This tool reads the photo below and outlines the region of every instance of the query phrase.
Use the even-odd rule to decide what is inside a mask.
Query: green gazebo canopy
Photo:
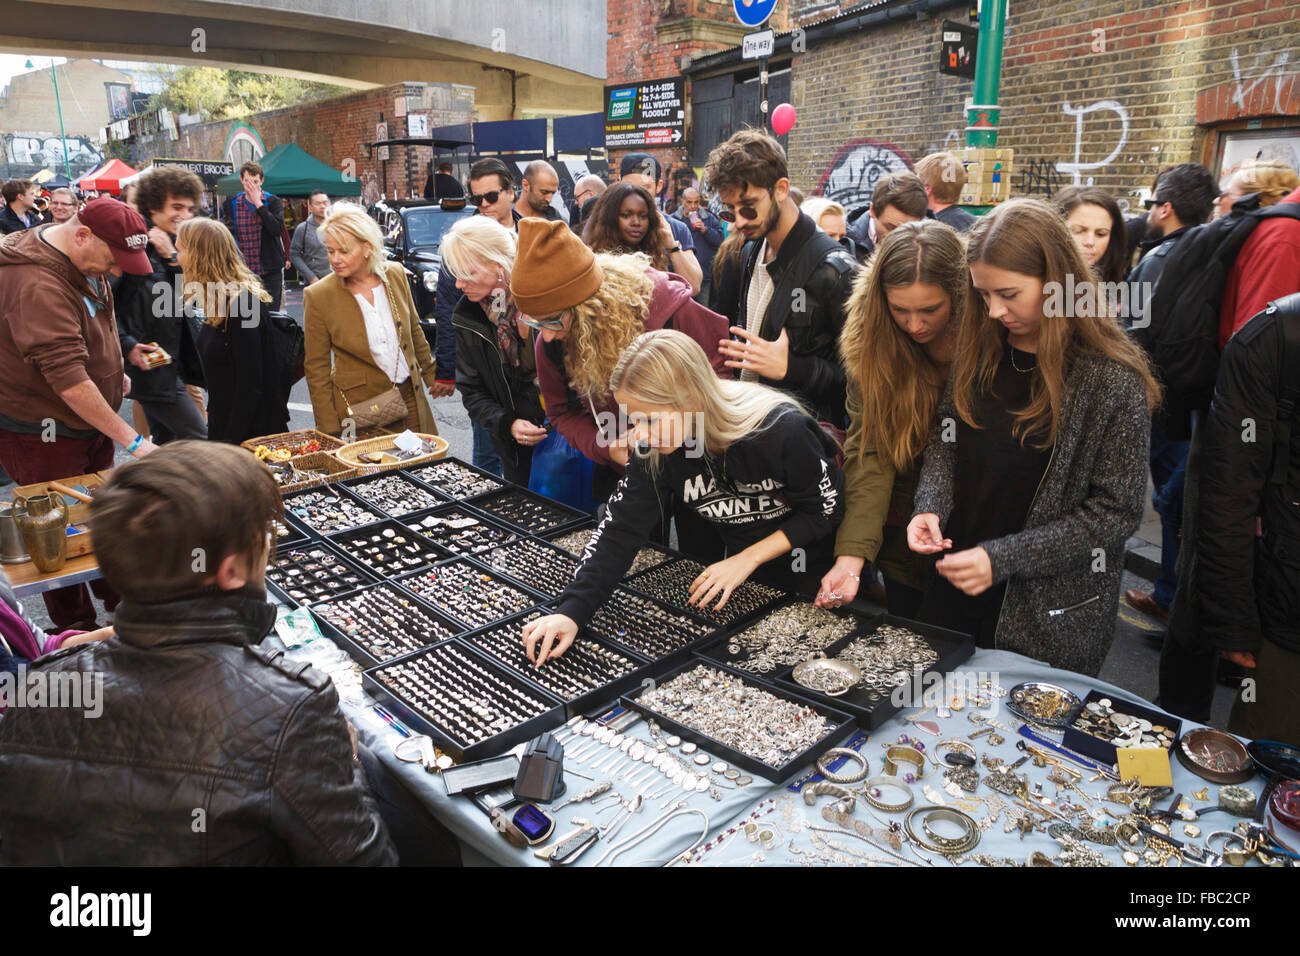
[[[346,177],[335,169],[318,160],[295,144],[287,143],[273,148],[258,161],[265,173],[264,190],[281,197],[308,196],[312,191],[323,190],[332,197],[345,196],[359,196],[362,190],[361,183],[354,177]],[[217,180],[216,189],[219,195],[226,196],[239,194],[243,188],[236,169],[236,173]]]

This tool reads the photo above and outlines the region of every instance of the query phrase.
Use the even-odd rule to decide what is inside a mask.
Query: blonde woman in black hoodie
[[[626,472],[608,502],[607,513],[591,537],[574,578],[559,600],[556,612],[526,625],[523,635],[530,659],[539,664],[564,653],[585,623],[607,599],[662,516],[665,501],[672,495],[717,529],[729,557],[708,566],[690,586],[691,605],[724,607],[735,589],[750,577],[789,590],[813,594],[832,559],[833,532],[843,513],[843,474],[834,463],[838,445],[793,398],[768,386],[717,378],[700,344],[674,329],[642,333],[623,353],[610,381],[615,399],[628,417],[633,450]],[[801,561],[786,559],[793,549],[802,549]]]

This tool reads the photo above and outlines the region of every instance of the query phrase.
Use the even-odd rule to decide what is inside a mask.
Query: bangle
[[[856,783],[866,778],[869,772],[867,758],[858,752],[847,747],[837,747],[829,750],[817,759],[816,763],[817,769],[826,781],[833,783],[842,784]],[[861,771],[842,772],[833,772],[828,769],[828,764],[840,756],[858,762],[861,766]]]
[[[684,251],[681,245],[677,244],[668,250],[669,255],[676,253],[681,253]]]
[[[885,812],[900,812],[909,808],[914,800],[914,796],[909,786],[901,778],[881,774],[871,778],[865,782],[863,792],[864,799],[871,805]],[[906,799],[898,803],[889,803],[880,799],[882,786],[899,790],[906,794]]]
[[[887,748],[883,763],[885,775],[896,777],[900,776],[909,784],[921,779],[925,776],[926,768],[925,757],[918,751],[909,746],[892,745]],[[911,764],[915,767],[916,773],[899,774],[898,761]]]
[[[135,440],[128,446],[124,446],[127,453],[130,454],[134,454],[142,444],[144,441],[144,437],[137,433]]]

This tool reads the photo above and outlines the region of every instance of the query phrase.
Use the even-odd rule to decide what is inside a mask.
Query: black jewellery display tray
[[[323,540],[304,539],[295,545],[276,548],[276,556],[269,560],[265,581],[267,589],[290,607],[307,606],[347,595],[357,590],[372,585],[378,581],[378,577],[340,554]],[[280,583],[273,579],[272,574],[278,562],[293,552],[303,553],[320,552],[325,556],[323,560],[333,565],[340,565],[347,568],[348,572],[359,577],[359,582],[331,594],[327,597],[312,600],[292,597],[289,593],[290,581]]]
[[[517,485],[511,485],[499,491],[475,498],[470,507],[486,515],[499,524],[514,528],[533,536],[565,530],[589,520],[591,515],[530,491]],[[543,519],[535,521],[528,521],[513,518],[501,513],[510,501],[527,501],[544,509]]]
[[[382,581],[363,590],[385,589],[397,596],[409,601],[447,630],[445,634],[434,635],[431,640],[425,641],[421,638],[411,638],[421,642],[414,646],[395,649],[392,657],[383,661],[367,648],[324,617],[323,613],[317,610],[321,605],[335,603],[336,598],[307,605],[324,636],[329,637],[364,668],[387,663],[464,633],[467,627],[393,582]],[[348,598],[360,593],[355,591],[339,597]]]
[[[282,498],[286,517],[300,528],[305,530],[315,539],[339,532],[321,530],[307,520],[289,512],[298,500],[317,495],[334,496],[347,500],[349,504],[369,512],[372,516],[369,520],[352,528],[339,530],[352,530],[356,528],[365,527],[385,519],[385,515],[377,509],[335,485],[326,484],[286,495]]]
[[[579,561],[570,553],[538,538],[523,536],[514,541],[474,555],[474,559],[490,568],[497,574],[519,583],[551,600],[558,598],[572,580]],[[532,573],[529,562],[535,558],[540,559],[543,555],[558,566],[567,569],[567,577],[564,584],[557,590]]]
[[[660,545],[647,543],[639,549],[632,565],[622,579],[626,581],[639,574],[652,568],[683,556],[681,553],[673,551]],[[575,552],[559,544],[559,539],[578,531],[594,531],[597,523],[593,520],[569,528],[545,533],[536,537],[579,558],[582,551]],[[644,552],[652,552],[659,557],[655,563],[642,567],[636,567],[636,561]]]
[[[681,673],[703,665],[739,678],[747,685],[786,700],[810,707],[833,724],[832,730],[814,744],[779,767],[772,767],[748,755],[733,749],[696,730],[664,716],[641,704],[639,699],[646,689],[625,694],[621,699],[626,706],[657,722],[669,734],[674,734],[697,745],[711,756],[723,759],[748,773],[781,785],[849,735],[853,728],[854,718],[838,708],[765,682],[715,661],[695,656],[658,678],[660,686]]]
[[[420,534],[445,551],[454,555],[472,555],[481,553],[515,540],[523,535],[518,530],[491,519],[466,504],[455,502],[424,512],[406,516],[400,520],[407,528]],[[451,536],[459,532],[449,527],[436,528],[432,537],[420,524],[428,517],[466,523],[467,527],[461,533],[478,529],[472,539],[453,541]],[[484,535],[489,535],[493,540],[482,541],[481,546],[469,547],[470,540],[477,542]]]
[[[565,707],[558,698],[541,690],[479,651],[459,640],[445,641],[366,670],[362,674],[363,685],[371,695],[387,705],[398,719],[412,730],[429,735],[441,749],[449,753],[459,762],[478,760],[501,755],[517,745],[558,727],[567,719]],[[483,741],[471,744],[458,738],[450,728],[445,728],[419,711],[383,679],[383,672],[388,668],[435,652],[449,645],[455,646],[457,650],[521,692],[539,700],[549,706],[546,711]]]
[[[1073,723],[1088,704],[1105,698],[1111,700],[1111,709],[1130,716],[1147,719],[1154,725],[1160,725],[1174,731],[1174,742],[1166,752],[1172,762],[1175,756],[1173,748],[1177,747],[1181,734],[1182,721],[1178,718],[1137,702],[1093,689],[1068,716],[1062,739],[1062,746],[1094,759],[1107,766],[1116,764],[1118,757],[1116,746],[1108,740],[1103,740],[1072,727]]]
[[[883,625],[902,627],[920,635],[939,655],[938,661],[920,675],[923,693],[931,686],[925,680],[925,674],[937,672],[945,676],[969,659],[975,651],[974,639],[967,635],[888,614],[879,614],[863,618],[858,629],[826,648],[827,658],[834,658],[842,649],[861,637],[868,637]],[[772,674],[769,679],[778,687],[792,690],[813,700],[826,702],[853,715],[861,728],[875,730],[901,710],[920,705],[912,702],[901,708],[893,703],[889,695],[872,704],[869,700],[865,688],[855,687],[839,697],[831,697],[798,684],[792,676],[794,664]],[[913,676],[908,683],[914,686],[917,679]]]
[[[437,461],[422,465],[410,466],[403,471],[407,476],[432,490],[444,501],[471,501],[484,495],[500,491],[511,486],[500,477],[453,457],[446,457]],[[457,489],[445,480],[435,480],[434,476],[441,472],[446,472],[461,469],[476,476],[492,486],[467,495],[459,493]]]
[[[579,640],[586,640],[606,649],[616,652],[638,666],[631,671],[612,681],[572,698],[542,682],[533,665],[528,661],[522,642],[522,628],[529,621],[549,611],[540,608],[509,618],[490,626],[461,635],[457,640],[469,644],[500,666],[510,669],[526,682],[563,701],[569,717],[594,712],[616,702],[620,695],[637,686],[651,676],[651,665],[647,658],[615,644],[585,633],[579,635]],[[483,636],[503,628],[514,632],[519,653],[509,662],[479,644]],[[567,654],[557,661],[544,664],[542,670],[562,662]]]
[[[543,604],[546,599],[543,595],[506,577],[499,572],[468,557],[461,556],[397,578],[394,582],[414,594],[421,602],[434,606],[444,616],[461,623],[461,632],[489,627],[504,619],[515,616]],[[433,596],[416,589],[417,582],[433,574],[439,574],[463,567],[471,574],[475,588],[485,590],[497,587],[505,588],[518,593],[526,602],[488,621],[476,621],[464,620],[450,602],[438,601],[446,595]],[[486,581],[480,580],[485,576],[491,580]]]
[[[411,478],[404,470],[396,469],[373,474],[350,478],[336,483],[335,487],[345,489],[349,495],[374,509],[394,518],[401,519],[411,514],[420,513],[445,504],[445,499],[423,484]],[[370,483],[380,481],[400,481],[408,485],[412,494],[418,494],[427,499],[416,507],[403,511],[390,510],[367,498],[360,489]]]
[[[325,538],[334,550],[344,555],[351,561],[364,567],[372,574],[380,578],[390,580],[430,566],[445,560],[452,556],[450,552],[440,547],[423,535],[411,530],[399,520],[391,519],[382,522],[347,531],[335,532]],[[376,536],[385,537],[385,531],[394,532],[389,537],[406,539],[405,547],[413,547],[418,550],[406,555],[413,560],[418,559],[418,563],[385,565],[373,564],[361,552],[361,548],[371,543],[371,538]]]
[[[741,605],[736,602],[736,594],[750,588],[767,586],[747,581],[740,586],[720,611],[688,605],[690,583],[706,566],[694,559],[682,557],[661,564],[628,578],[626,586],[719,629],[733,630],[755,620],[789,598],[788,594],[773,588],[774,595],[747,610],[741,610]],[[655,593],[650,584],[655,578],[677,575],[682,577],[679,588],[675,594],[668,596]],[[718,602],[716,596],[710,604],[714,605]]]
[[[714,626],[678,608],[667,605],[650,597],[620,585],[580,631],[580,635],[605,642],[617,650],[642,657],[651,661],[653,675],[657,677],[674,669],[716,633]],[[603,612],[611,603],[650,616],[659,610],[679,628],[699,631],[697,636],[693,637],[659,657],[654,657],[647,651],[624,643],[620,638],[618,631],[609,627]]]
[[[286,510],[280,523],[288,533],[284,536],[273,535],[273,543],[277,549],[290,549],[298,547],[312,540],[319,540],[321,536],[310,528],[299,521]]]

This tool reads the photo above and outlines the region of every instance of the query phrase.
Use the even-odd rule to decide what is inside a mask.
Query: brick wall
[[[1186,0],[1169,4],[1145,0],[1066,0],[1010,5],[1000,89],[1000,145],[1015,148],[1014,195],[1046,195],[1066,184],[1089,180],[1136,205],[1135,194],[1162,166],[1201,158],[1209,124],[1246,117],[1300,116],[1300,6],[1289,0]],[[884,172],[913,162],[928,152],[964,143],[964,101],[972,93],[971,81],[939,74],[937,64],[942,18],[965,22],[965,8],[960,5],[933,19],[900,21],[828,41],[813,42],[794,62],[792,96],[800,117],[789,138],[792,178],[801,187],[832,187],[858,197]],[[836,12],[821,2],[800,7],[806,25]]]
[[[390,159],[384,163],[363,156],[359,144],[376,140],[376,124],[386,120],[390,139],[406,135],[406,119],[396,116],[396,99],[405,95],[408,112],[427,114],[429,128],[470,122],[473,118],[474,87],[448,84],[404,83],[254,115],[241,120],[256,129],[268,150],[291,141],[325,164],[358,177],[364,185],[373,182],[381,185],[387,175],[387,195],[403,197],[423,190],[431,148],[389,149]],[[138,142],[132,146],[137,161],[148,162],[154,155],[184,158],[222,158],[230,131],[236,120],[188,126],[176,142]]]

